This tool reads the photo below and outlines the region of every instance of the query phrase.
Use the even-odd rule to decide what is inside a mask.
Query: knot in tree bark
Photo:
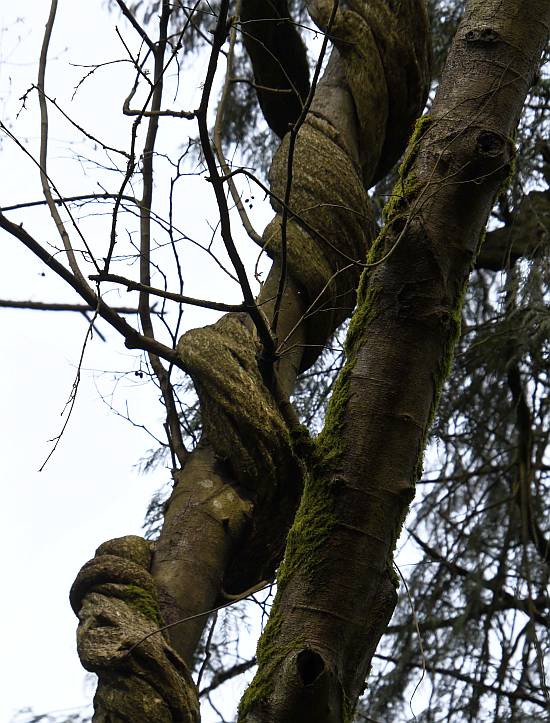
[[[191,723],[200,719],[193,683],[185,663],[168,644],[164,636],[158,629],[162,624],[156,596],[155,584],[149,570],[151,555],[151,544],[138,536],[127,536],[104,543],[96,552],[96,556],[84,565],[73,584],[70,595],[71,604],[79,619],[77,638],[78,652],[83,666],[98,675],[98,686],[94,699],[94,722],[168,723]]]

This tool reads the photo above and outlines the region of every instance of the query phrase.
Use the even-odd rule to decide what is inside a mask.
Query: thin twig
[[[199,671],[196,683],[196,687],[199,688],[204,673],[209,660],[211,656],[211,645],[217,621],[218,615],[217,611],[213,615],[213,617],[211,625],[205,645],[205,656]]]
[[[258,592],[271,586],[273,583],[265,580],[243,592],[240,596],[229,596],[232,598],[227,602],[222,604],[214,608],[207,610],[182,618],[158,628],[152,631],[143,637],[129,648],[126,654],[129,655],[141,644],[153,635],[161,633],[176,626],[217,612],[238,602],[251,597]]]
[[[130,116],[153,117],[171,117],[191,120],[195,118],[195,111],[189,111],[179,110],[181,111],[167,109],[152,111],[154,110],[149,111],[141,109],[131,109],[126,102],[123,111],[125,115]]]
[[[82,364],[88,341],[91,337],[95,321],[98,315],[97,308],[89,324],[83,343],[75,377],[69,396],[62,413],[62,416],[68,408],[67,416],[58,435],[48,442],[54,442],[53,446],[46,458],[40,467],[38,472],[42,472],[56,450],[69,423],[76,401],[77,393],[80,385]]]
[[[52,0],[48,19],[46,24],[40,56],[37,86],[38,90],[41,122],[40,145],[40,175],[43,192],[51,215],[55,223],[63,243],[71,270],[83,285],[88,285],[78,265],[71,243],[70,238],[53,199],[47,175],[48,118],[47,103],[45,93],[45,76],[48,50],[57,9],[57,0]]]
[[[37,167],[42,174],[43,172],[47,181],[58,196],[58,199],[50,199],[55,204],[57,203],[63,205],[70,218],[72,224],[83,243],[86,251],[91,261],[99,273],[99,267],[90,248],[89,247],[72,214],[64,199],[50,177],[41,167],[40,162],[35,159],[32,154],[14,134],[4,124],[0,119],[0,128]],[[46,206],[49,201],[45,200]]]
[[[132,26],[148,47],[154,54],[155,51],[155,45],[149,37],[143,28],[136,20],[133,14],[122,0],[117,0],[117,3],[121,10],[123,14],[129,21]]]
[[[44,89],[40,90],[37,86],[32,85],[28,92],[36,88],[39,94],[43,96],[72,126],[90,140],[99,145],[105,150],[122,155],[128,159],[128,153],[124,151],[108,145],[104,143],[84,128],[77,123],[62,109],[54,98],[52,98],[45,93]]]
[[[104,319],[123,336],[127,348],[149,351],[172,363],[179,365],[180,361],[176,351],[156,340],[143,336],[96,295],[88,285],[82,285],[76,277],[41,245],[20,225],[13,223],[0,212],[0,227],[16,238],[42,261],[49,268],[67,283],[91,306],[98,309],[98,314]]]
[[[238,0],[232,25],[230,31],[230,42],[226,62],[226,73],[220,101],[217,108],[213,138],[214,149],[223,172],[227,177],[230,192],[246,232],[253,242],[261,246],[263,243],[261,235],[254,229],[243,204],[240,195],[230,174],[231,172],[224,154],[222,144],[222,128],[225,108],[229,94],[234,57],[234,52],[237,32],[237,26],[242,0]]]
[[[75,312],[85,313],[88,312],[95,312],[97,307],[93,307],[87,304],[79,304],[48,302],[39,302],[28,300],[21,301],[0,299],[0,307],[27,310]],[[112,311],[121,314],[138,314],[137,308],[120,306],[121,307],[111,307]]]
[[[422,637],[414,603],[407,583],[398,565],[394,562],[393,564],[405,588],[411,610],[411,614],[413,622],[417,635],[420,654],[422,665],[422,673],[413,691],[409,702],[409,706],[414,719],[414,720],[418,720],[413,710],[412,702],[426,674],[426,658],[424,650]]]
[[[149,116],[147,132],[142,158],[143,193],[140,206],[140,282],[145,288],[151,285],[150,268],[151,210],[153,193],[153,157],[158,128],[158,115]],[[185,463],[188,453],[184,444],[169,371],[167,371],[158,356],[149,353],[149,359],[153,370],[158,380],[166,410],[166,428],[170,449],[182,468]],[[168,23],[172,8],[168,0],[163,0],[161,14],[159,20],[159,40],[154,49],[154,65],[153,88],[151,99],[151,111],[155,112],[160,110],[162,102],[163,80],[165,70],[164,59],[167,43],[167,33]],[[149,292],[142,289],[139,292],[139,313],[143,332],[146,337],[154,338],[154,332],[150,310]]]
[[[252,173],[245,168],[240,167],[231,171],[231,173],[219,178],[223,182],[227,181],[233,176],[239,174],[244,175],[253,181],[266,195],[272,199],[282,208],[286,206],[288,210],[289,218],[295,220],[304,230],[329,247],[337,254],[350,263],[361,268],[365,268],[365,264],[347,255],[318,230],[312,226],[297,212],[284,202],[284,200],[275,194]],[[351,209],[347,209],[354,213],[358,212]]]
[[[258,663],[255,656],[252,659],[236,664],[230,668],[216,673],[212,678],[208,686],[202,689],[199,693],[199,697],[207,696],[225,682],[245,672]]]
[[[69,203],[85,201],[112,200],[119,198],[138,205],[138,201],[133,196],[116,194],[105,192],[99,193],[84,194],[68,197],[62,197],[52,200],[57,205],[65,205]],[[20,203],[0,208],[0,211],[4,212],[40,206],[47,204],[47,199],[37,201]]]

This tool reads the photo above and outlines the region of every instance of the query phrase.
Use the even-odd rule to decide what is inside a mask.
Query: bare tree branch
[[[132,349],[140,349],[151,352],[172,363],[177,364],[179,359],[174,349],[163,344],[154,339],[144,336],[132,327],[97,296],[88,285],[82,285],[76,277],[43,247],[21,226],[9,221],[0,211],[0,227],[16,238],[39,258],[53,271],[73,288],[89,305],[98,310],[98,314],[115,328],[124,338],[126,347]]]

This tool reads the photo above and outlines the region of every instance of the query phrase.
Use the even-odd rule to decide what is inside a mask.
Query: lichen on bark
[[[79,619],[77,638],[78,653],[84,667],[98,675],[98,685],[94,699],[94,721],[100,723],[110,721],[140,723],[156,721],[163,723],[192,723],[199,720],[199,711],[193,682],[184,661],[170,648],[164,635],[159,629],[162,624],[154,581],[149,571],[151,556],[151,544],[139,537],[128,536],[109,541],[98,548],[94,558],[83,566],[71,588],[71,604]]]
[[[204,433],[214,448],[220,460],[225,461],[235,478],[253,493],[260,495],[275,487],[280,479],[290,482],[299,476],[298,465],[292,451],[288,429],[271,393],[264,383],[258,363],[261,352],[261,345],[247,316],[243,314],[231,314],[224,317],[213,325],[192,330],[183,335],[176,348],[182,361],[182,366],[193,378],[200,402]]]

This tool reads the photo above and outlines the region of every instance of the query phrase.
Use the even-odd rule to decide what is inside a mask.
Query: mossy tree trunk
[[[394,610],[397,582],[391,557],[420,474],[425,444],[441,388],[450,368],[454,345],[459,333],[464,289],[483,237],[483,231],[496,196],[509,175],[514,159],[513,134],[549,32],[550,6],[545,0],[471,0],[456,35],[431,112],[419,121],[400,170],[400,176],[385,214],[385,226],[370,251],[346,345],[347,363],[334,390],[324,428],[311,460],[302,502],[289,535],[274,608],[258,649],[259,671],[241,703],[239,720],[243,723],[277,723],[349,720],[364,685],[374,652]]]
[[[79,642],[83,664],[99,673],[96,720],[151,720],[149,689],[160,675],[154,720],[195,721],[198,716],[197,694],[186,670],[202,630],[204,617],[174,626],[160,644],[144,648],[139,641],[161,615],[166,623],[199,614],[271,576],[281,560],[289,526],[294,521],[279,572],[276,604],[258,650],[259,671],[240,708],[240,721],[337,723],[350,720],[377,645],[392,614],[397,594],[391,556],[420,470],[425,441],[458,334],[463,292],[491,205],[513,162],[513,132],[547,32],[550,10],[546,0],[472,0],[456,38],[431,115],[420,120],[403,162],[382,233],[375,240],[367,190],[398,160],[425,101],[429,80],[429,36],[423,0],[352,0],[343,9],[330,0],[307,3],[314,22],[329,31],[335,45],[322,80],[311,95],[301,49],[284,2],[242,2],[249,35],[248,48],[256,77],[284,86],[292,72],[300,103],[282,105],[270,96],[259,98],[268,123],[284,139],[270,171],[275,216],[260,240],[276,261],[259,300],[275,337],[266,345],[248,315],[229,314],[212,326],[186,333],[177,345],[178,364],[193,377],[201,404],[204,438],[183,469],[174,471],[175,486],[152,563],[140,547],[137,561],[133,542],[108,545],[77,577],[72,600],[80,619]],[[298,372],[311,364],[338,323],[350,313],[356,299],[355,288],[367,261],[347,342],[347,362],[334,393],[323,433],[314,445],[305,443],[288,401]],[[229,2],[222,2],[212,58],[225,42]],[[265,28],[273,13],[286,39],[282,47]],[[280,58],[290,47],[298,60],[280,75]],[[127,715],[128,690],[132,690],[133,714]],[[132,618],[122,633],[115,622]]]
[[[183,469],[174,471],[175,489],[168,503],[163,530],[155,550],[151,569],[164,622],[193,618],[170,628],[167,636],[178,655],[189,664],[205,622],[203,612],[275,574],[303,487],[304,430],[298,427],[288,401],[298,373],[312,364],[339,323],[349,316],[357,300],[355,291],[367,251],[375,235],[367,189],[398,160],[427,96],[429,84],[429,35],[424,0],[407,0],[394,7],[379,0],[336,12],[337,2],[314,3],[309,10],[320,27],[330,27],[335,46],[322,79],[310,93],[295,25],[284,24],[285,43],[280,44],[278,34],[265,33],[266,21],[272,23],[275,8],[279,17],[289,16],[285,2],[261,3],[243,0],[242,11],[255,76],[283,85],[292,69],[291,86],[300,92],[299,117],[288,115],[292,109],[282,96],[260,99],[268,124],[281,135],[291,125],[271,166],[270,181],[275,216],[260,240],[275,262],[258,301],[273,328],[275,349],[267,349],[247,314],[228,314],[213,326],[187,332],[176,346],[180,366],[193,377],[200,400],[204,438]],[[99,674],[96,714],[99,720],[118,711],[117,684],[121,698],[137,683],[134,701],[141,695],[141,686],[125,656],[139,657],[140,647],[126,643],[119,659],[111,655],[122,639],[136,643],[135,627],[126,633],[111,626],[103,657],[98,647],[108,582],[105,556],[99,553],[102,578],[78,575],[75,610],[80,616],[79,638],[82,663]],[[225,41],[229,2],[223,1],[214,38],[211,66]],[[278,64],[290,50],[298,58],[282,77],[265,65]],[[186,681],[186,716],[197,714],[196,693]],[[135,721],[148,718],[146,700],[141,718],[136,709]],[[267,55],[252,43],[256,34],[261,47],[269,47]],[[85,640],[94,639],[91,658]],[[165,699],[164,708],[171,712],[171,700]]]

